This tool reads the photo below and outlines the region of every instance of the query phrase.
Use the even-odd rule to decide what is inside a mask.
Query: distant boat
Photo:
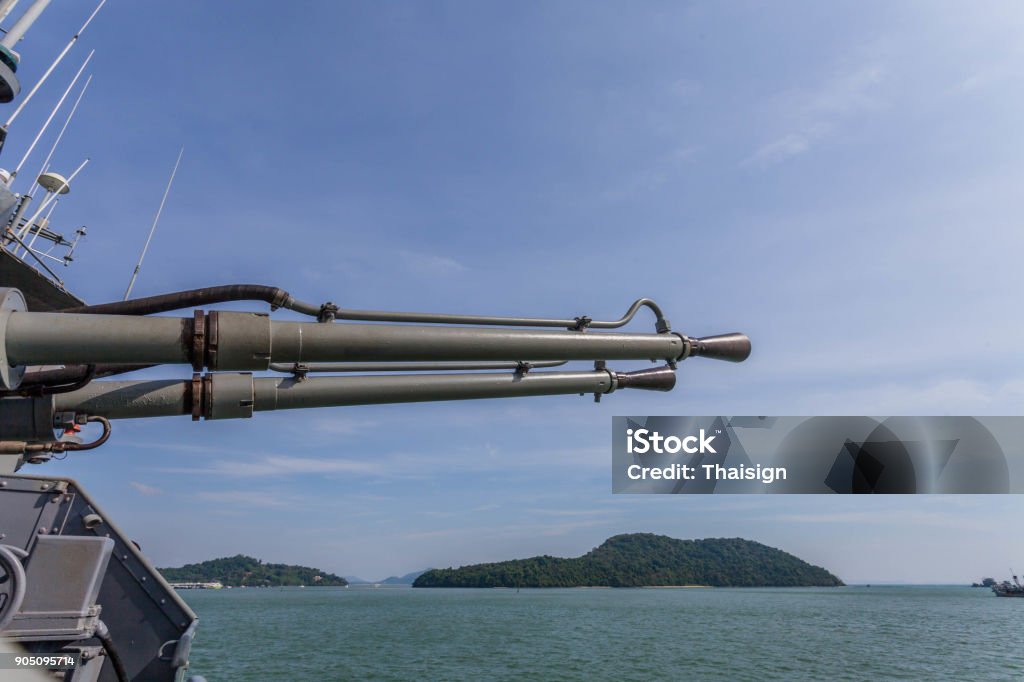
[[[997,597],[1024,597],[1024,587],[1016,575],[1012,575],[1013,582],[1007,581],[992,585],[992,590]]]

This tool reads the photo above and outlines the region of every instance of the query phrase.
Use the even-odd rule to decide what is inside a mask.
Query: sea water
[[[764,588],[550,589],[276,588],[181,592],[201,620],[191,657],[191,671],[211,680],[486,680],[491,679],[614,680],[682,679],[775,680],[1024,680],[1024,599],[1000,599],[984,588],[919,586],[765,589]]]

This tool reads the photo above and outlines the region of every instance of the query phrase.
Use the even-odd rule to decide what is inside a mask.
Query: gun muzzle
[[[670,366],[661,367],[616,374],[618,388],[629,388],[670,392],[676,384],[676,373]]]
[[[741,362],[747,359],[751,352],[751,343],[749,338],[740,332],[699,338],[689,338],[691,348],[688,356],[697,356],[734,362]]]

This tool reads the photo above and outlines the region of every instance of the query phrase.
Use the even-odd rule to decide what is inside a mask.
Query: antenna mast
[[[10,117],[2,127],[4,133],[56,67],[70,50],[89,24],[104,5],[107,0],[100,0],[99,4],[79,30],[75,34],[36,84],[15,110]],[[23,35],[51,0],[37,0],[0,42],[0,46],[10,50]]]
[[[95,51],[94,49],[89,54],[62,95],[25,153],[20,161],[11,174],[8,183],[9,188],[12,185],[15,178],[22,168],[33,151],[35,147],[74,86],[91,59]]]
[[[3,0],[0,3],[0,21],[3,21],[14,8],[18,0]]]
[[[89,163],[90,159],[86,158],[67,179],[57,176],[56,183],[51,185],[52,189],[47,186],[47,195],[40,205],[37,211],[15,235],[20,239],[26,238],[36,221],[59,194],[63,194],[69,191],[71,182],[85,166]],[[17,228],[14,224],[12,227]]]
[[[184,146],[180,150],[156,214],[139,259],[132,274],[131,279],[124,295],[124,300],[128,300],[139,273],[162,212],[184,152]]]
[[[35,0],[32,4],[6,34],[4,38],[0,41],[0,45],[10,50],[22,39],[27,31],[38,18],[51,2],[51,0]],[[14,2],[6,3],[3,9],[5,15],[11,11],[16,3],[16,0]]]
[[[66,130],[74,116],[79,105],[92,80],[92,74],[87,79],[68,115],[61,130],[53,144],[36,177],[43,174],[48,170],[50,161]],[[29,196],[34,196],[38,184],[34,184],[28,192]]]

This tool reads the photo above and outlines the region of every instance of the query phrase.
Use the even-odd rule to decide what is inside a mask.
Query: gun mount
[[[72,479],[13,472],[50,460],[53,454],[98,448],[111,438],[112,420],[176,416],[196,420],[248,418],[261,411],[351,405],[593,393],[596,400],[619,389],[672,390],[679,361],[696,356],[739,362],[750,354],[750,341],[741,333],[699,338],[674,332],[657,303],[640,298],[617,320],[504,317],[356,310],[301,302],[279,288],[256,285],[219,286],[89,306],[69,292],[53,267],[69,265],[87,231],[83,225],[67,239],[50,222],[50,213],[88,159],[66,178],[46,169],[65,129],[57,137],[36,180],[45,193],[33,204],[33,192],[14,193],[14,180],[88,63],[87,57],[19,164],[9,172],[0,169],[0,287],[0,352],[0,655],[9,641],[48,661],[74,657],[73,668],[45,665],[67,682],[182,681],[199,618],[85,490]],[[0,42],[0,103],[14,99],[21,87],[15,74],[21,57],[12,50],[50,0],[35,0]],[[233,301],[258,301],[316,319],[305,322],[271,320],[268,314],[194,310]],[[0,129],[0,150],[10,125],[107,1],[98,0],[95,9]],[[161,365],[179,366],[180,378],[152,379],[107,378]],[[630,323],[643,307],[655,314],[654,332],[645,334],[616,331]],[[626,372],[608,368],[608,361],[654,362],[658,366]],[[103,431],[87,443],[76,433],[87,424],[99,424]],[[66,129],[91,81],[87,78],[64,122]],[[593,363],[574,372],[561,367],[572,361]],[[0,22],[16,3],[0,0]],[[142,262],[140,257],[125,297],[129,295]],[[177,163],[162,198],[166,201]],[[164,200],[148,233],[153,234]],[[159,315],[192,310],[182,317]]]
[[[45,462],[49,453],[98,447],[110,437],[110,420],[190,415],[193,420],[247,418],[260,411],[319,407],[590,393],[597,397],[627,388],[667,391],[674,387],[677,363],[691,356],[740,362],[750,354],[750,342],[742,333],[698,338],[674,332],[655,302],[641,298],[618,320],[521,318],[347,310],[328,303],[319,306],[298,301],[282,290],[254,285],[231,285],[54,312],[31,312],[17,289],[0,289],[0,456],[8,460],[0,470],[14,471],[26,462]],[[239,299],[255,299],[316,317],[316,322],[273,321],[264,313],[195,310],[190,317],[154,317],[154,313]],[[194,373],[190,379],[100,381],[96,378],[161,365],[190,365]],[[644,306],[657,316],[654,334],[589,331],[625,327]],[[103,435],[91,443],[74,443],[55,433],[91,422],[103,424]],[[626,373],[607,368],[608,360],[648,360],[665,365]],[[574,361],[594,361],[588,371],[536,371]],[[257,371],[284,372],[288,377],[254,377]]]
[[[78,657],[72,680],[180,680],[184,676],[198,618],[129,540],[73,480],[13,473],[26,464],[46,463],[53,454],[98,448],[111,437],[111,420],[189,415],[193,420],[248,418],[261,411],[319,407],[591,393],[596,399],[621,389],[668,391],[675,387],[677,363],[695,355],[740,363],[750,354],[750,342],[742,333],[698,338],[675,332],[654,301],[640,299],[618,320],[519,318],[349,310],[300,302],[278,288],[235,284],[107,304],[60,309],[61,298],[49,296],[42,311],[31,311],[18,288],[0,289],[0,518],[9,537],[0,534],[0,583],[0,631],[36,653]],[[155,314],[237,300],[257,300],[317,318],[309,322],[277,321],[264,313],[194,310],[190,316],[176,317]],[[100,379],[163,365],[191,367],[191,379]],[[653,334],[610,332],[626,325],[646,306],[657,317]],[[627,371],[609,369],[607,361],[657,362],[656,367]],[[90,422],[102,425],[101,435],[83,443],[75,433]],[[571,372],[560,368],[571,361],[593,362],[591,367]],[[51,586],[64,580],[59,596]]]

